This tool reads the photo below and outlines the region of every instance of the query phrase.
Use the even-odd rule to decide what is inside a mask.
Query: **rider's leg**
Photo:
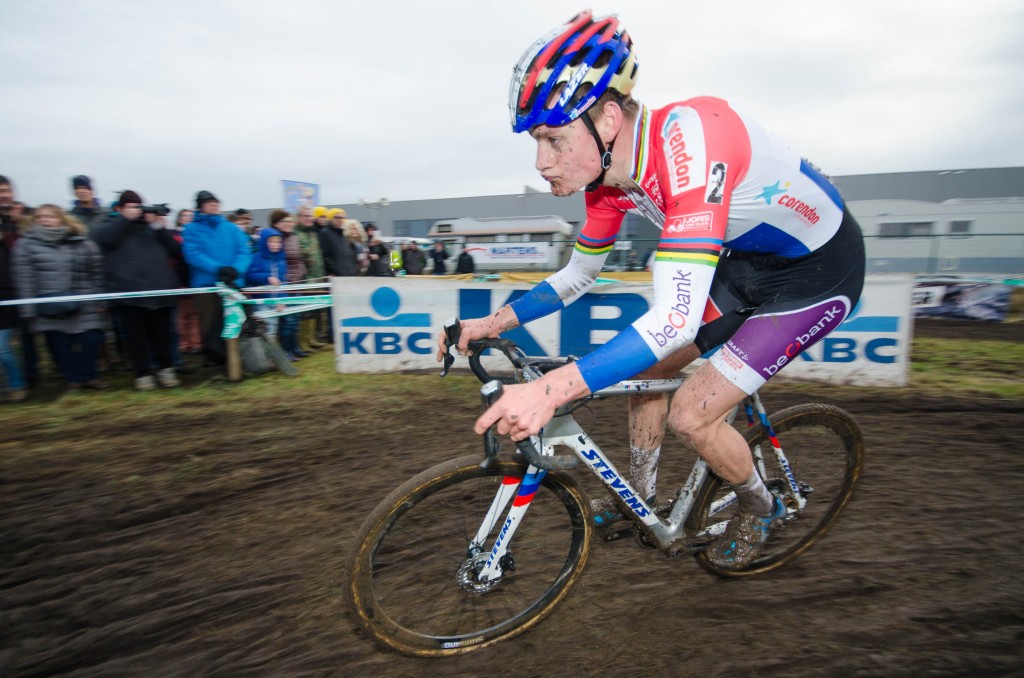
[[[729,381],[710,363],[706,363],[687,380],[673,398],[668,424],[687,444],[698,452],[716,474],[731,485],[737,494],[741,510],[761,515],[768,515],[773,510],[773,499],[754,467],[749,448],[741,434],[726,421],[727,415],[748,395]]]
[[[655,495],[658,463],[668,412],[667,395],[662,393],[631,396],[629,403],[629,422],[631,457],[631,481],[635,489],[646,499]],[[690,345],[674,353],[634,378],[638,380],[647,379],[671,379],[700,355],[696,347]]]
[[[629,401],[629,422],[631,461],[630,466],[630,483],[639,495],[646,500],[651,500],[656,494],[656,487],[658,464],[668,411],[667,394],[646,394],[631,397]],[[679,350],[633,378],[637,380],[648,379],[673,379],[687,365],[700,356],[699,350],[691,345]],[[604,525],[624,519],[613,499],[606,497],[592,500],[591,504],[597,525]]]

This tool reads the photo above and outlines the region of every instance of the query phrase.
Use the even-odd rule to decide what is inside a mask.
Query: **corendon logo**
[[[800,217],[810,225],[817,224],[820,218],[813,207],[797,199],[790,195],[784,194],[779,197],[777,204],[790,209],[797,213]]]
[[[783,355],[774,362],[761,370],[769,377],[773,375],[782,367],[799,354],[819,334],[826,334],[833,329],[832,325],[836,325],[844,320],[846,313],[846,307],[841,304],[833,304],[831,308],[826,308],[822,317],[803,334],[796,337],[786,347]]]
[[[708,211],[700,213],[676,217],[667,222],[666,227],[666,233],[673,234],[696,231],[711,231],[713,222],[713,217],[712,212]]]
[[[663,149],[666,156],[666,167],[668,176],[670,193],[675,194],[705,185],[705,160],[703,132],[699,117],[692,109],[674,108],[667,116],[662,127]]]

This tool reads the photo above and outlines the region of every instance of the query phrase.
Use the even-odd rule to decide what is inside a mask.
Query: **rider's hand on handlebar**
[[[505,386],[501,397],[477,420],[474,429],[477,434],[482,434],[496,422],[498,435],[509,435],[513,441],[523,440],[532,435],[537,435],[550,420],[559,404],[553,396],[550,385],[540,381]]]
[[[571,363],[548,373],[538,380],[504,387],[501,397],[477,420],[474,429],[477,434],[482,434],[492,425],[497,424],[497,432],[501,435],[509,434],[515,442],[537,434],[551,419],[559,406],[589,395],[590,391],[583,379],[577,364]]]
[[[488,338],[496,338],[503,332],[517,325],[514,314],[509,306],[504,306],[493,314],[486,317],[461,321],[461,332],[458,343],[455,348],[460,355],[470,355],[468,347],[470,341]],[[445,333],[442,329],[437,342],[438,350],[436,358],[439,363],[447,351]]]

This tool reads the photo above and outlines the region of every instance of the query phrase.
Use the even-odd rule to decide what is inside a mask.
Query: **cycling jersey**
[[[586,195],[587,217],[568,265],[511,305],[521,324],[569,305],[591,288],[612,249],[626,212],[638,212],[663,229],[653,264],[654,302],[651,309],[609,342],[577,361],[578,367],[592,392],[638,373],[694,340],[703,320],[712,320],[719,311],[707,301],[723,249],[790,260],[808,256],[830,241],[843,223],[844,203],[836,187],[807,162],[751,120],[718,98],[700,97],[654,110],[641,107],[633,128],[632,186],[625,190],[603,186]],[[834,326],[848,315],[853,301],[844,295]],[[707,305],[710,317],[703,317]]]

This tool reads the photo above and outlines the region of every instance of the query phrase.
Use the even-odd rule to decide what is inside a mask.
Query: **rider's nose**
[[[543,149],[542,147],[538,147],[537,152],[535,167],[539,172],[543,173],[546,169],[550,169],[553,165],[553,154]]]

